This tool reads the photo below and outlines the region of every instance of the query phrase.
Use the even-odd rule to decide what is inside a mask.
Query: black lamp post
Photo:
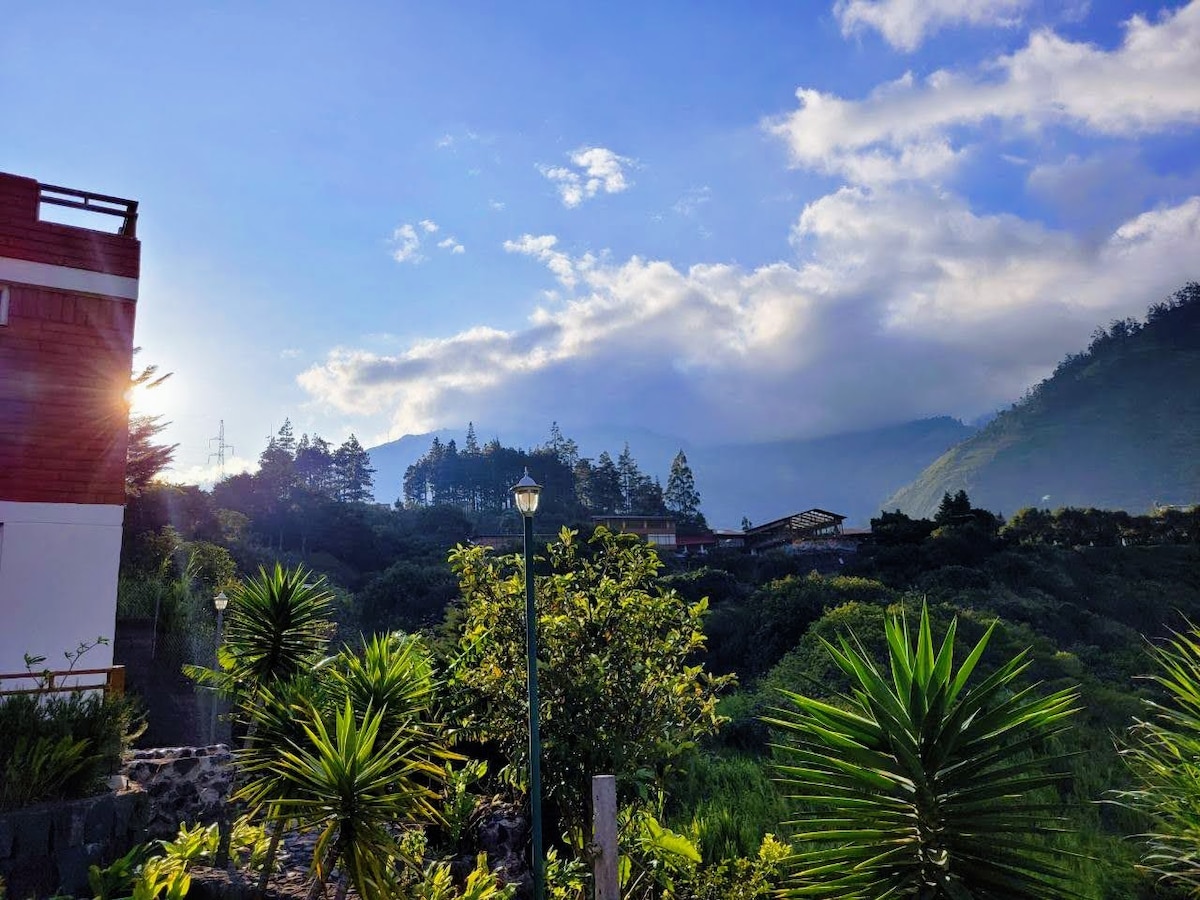
[[[224,612],[228,605],[229,600],[223,589],[215,596],[213,601],[217,616],[214,649],[214,654],[218,653],[223,638],[223,622]],[[214,692],[212,702],[210,718],[210,743],[216,744],[216,730],[219,700],[219,696]],[[215,661],[214,669],[219,667],[219,661]]]
[[[534,885],[534,900],[544,900],[545,894],[541,794],[539,707],[537,673],[536,614],[533,566],[533,518],[537,510],[541,488],[530,476],[526,467],[524,476],[512,489],[517,507],[523,516],[527,639],[527,670],[529,733],[531,830],[531,849]]]

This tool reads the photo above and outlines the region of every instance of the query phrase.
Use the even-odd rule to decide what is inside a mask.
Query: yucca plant
[[[1061,855],[1052,849],[1057,835],[1065,830],[1054,805],[1036,798],[1062,778],[1050,770],[1062,756],[1038,754],[1047,740],[1066,729],[1077,708],[1077,694],[1070,688],[1039,697],[1035,687],[1016,684],[1029,664],[1026,651],[968,688],[968,683],[996,626],[992,625],[955,672],[952,658],[958,620],[952,621],[939,649],[934,648],[928,610],[923,609],[915,643],[903,615],[888,619],[885,630],[891,664],[883,672],[854,639],[824,646],[852,682],[850,693],[830,703],[787,692],[792,706],[769,721],[787,735],[777,773],[801,811],[787,896],[865,900],[900,897],[988,900],[1055,900],[1074,896]]]
[[[330,636],[333,596],[323,582],[301,567],[285,570],[278,562],[270,573],[261,567],[256,577],[237,585],[231,595],[224,636],[223,651],[238,679],[256,686],[278,680],[285,680],[310,668],[314,658],[323,652]]]
[[[428,785],[442,773],[398,733],[387,739],[380,734],[385,713],[369,709],[359,716],[348,699],[337,713],[333,732],[328,729],[319,710],[309,704],[293,707],[307,739],[280,749],[271,765],[286,796],[273,802],[280,813],[320,833],[313,855],[314,888],[310,897],[322,892],[335,865],[344,876],[338,894],[342,896],[349,883],[364,900],[381,900],[395,895],[394,864],[400,849],[390,827],[420,821],[437,821],[438,815],[431,802],[438,796]]]
[[[1144,843],[1142,866],[1161,881],[1186,890],[1190,897],[1200,897],[1200,637],[1194,629],[1152,650],[1159,671],[1151,677],[1166,693],[1162,701],[1147,700],[1148,719],[1135,721],[1121,754],[1138,785],[1133,790],[1114,792],[1116,801],[1147,814],[1152,822],[1152,831],[1140,836]]]

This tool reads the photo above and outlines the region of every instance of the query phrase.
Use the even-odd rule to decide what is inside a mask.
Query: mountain
[[[616,458],[627,440],[642,471],[666,483],[670,462],[677,451],[683,448],[693,471],[706,518],[713,527],[737,527],[744,516],[759,523],[815,506],[847,515],[849,524],[862,525],[879,512],[878,500],[908,481],[946,450],[972,433],[973,429],[952,418],[942,417],[813,439],[749,444],[693,445],[681,439],[648,431],[598,427],[565,432],[578,442],[582,455],[594,458],[604,449]],[[369,449],[375,469],[376,496],[381,502],[392,502],[399,493],[405,469],[427,451],[435,434],[443,443],[453,438],[461,448],[465,437],[463,431],[447,430],[421,435],[412,435]],[[526,447],[545,442],[544,437],[519,444]],[[482,443],[490,433],[477,429]]]
[[[971,437],[936,460],[914,482],[893,495],[884,506],[918,516],[932,515],[944,493],[965,489],[975,506],[1010,514],[1023,507],[1092,507],[1144,512],[1157,504],[1184,505],[1200,502],[1200,284],[1192,283],[1151,309],[1144,323],[1127,319],[1098,330],[1087,351],[1065,358],[1053,375]]]

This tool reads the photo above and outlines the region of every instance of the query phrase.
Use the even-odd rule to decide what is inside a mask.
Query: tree
[[[295,442],[289,419],[285,422],[276,435],[269,437],[267,446],[259,456],[259,469],[256,477],[265,492],[275,500],[287,500],[296,482],[296,475],[294,455],[295,449]]]
[[[315,433],[311,440],[306,433],[297,445],[295,455],[295,472],[301,484],[312,493],[332,497],[335,488],[334,478],[333,455],[330,443]]]
[[[361,445],[353,433],[347,439],[335,452],[333,458],[336,488],[336,498],[345,502],[369,502],[373,497],[373,477],[376,471],[371,465],[370,455]]]
[[[178,444],[157,444],[154,439],[163,432],[169,423],[162,421],[161,415],[129,415],[126,463],[126,494],[131,497],[139,495],[151,481],[172,463]],[[148,365],[130,376],[129,390],[140,387],[149,390],[161,386],[174,373],[158,374],[158,365]],[[139,352],[140,348],[135,348],[134,353]]]
[[[945,492],[934,519],[934,523],[939,526],[950,526],[968,521],[971,517],[972,509],[969,498],[965,490],[960,490],[952,496],[949,492]]]
[[[628,442],[625,442],[623,449],[616,462],[616,467],[618,472],[621,502],[616,512],[632,512],[632,503],[635,491],[641,476],[639,467],[631,452]]]
[[[606,450],[599,455],[596,465],[591,470],[588,485],[589,508],[595,514],[612,514],[624,509],[625,503],[621,485],[621,475],[617,466]]]
[[[1159,670],[1151,679],[1166,691],[1164,701],[1145,701],[1150,716],[1133,724],[1121,754],[1136,782],[1135,789],[1114,793],[1117,801],[1145,813],[1151,820],[1151,831],[1141,836],[1144,847],[1142,866],[1164,883],[1183,888],[1191,898],[1200,895],[1200,768],[1196,765],[1200,755],[1200,635],[1194,630],[1186,634],[1178,634],[1168,643],[1152,650]]]
[[[666,772],[717,726],[716,694],[730,679],[709,676],[692,661],[706,642],[701,627],[707,603],[690,604],[658,583],[659,557],[642,539],[599,528],[585,545],[567,528],[546,550],[545,576],[537,578],[540,704],[546,798],[561,818],[562,825],[586,836],[591,776],[611,772],[628,796],[659,783]],[[526,770],[528,750],[524,727],[513,727],[527,716],[523,561],[519,555],[496,557],[485,548],[458,547],[451,555],[451,565],[460,580],[464,605],[457,654],[451,664],[450,686],[458,691],[468,728],[499,747],[519,772]]]
[[[664,498],[667,510],[683,525],[702,527],[706,524],[699,510],[700,496],[696,489],[694,477],[684,452],[681,448],[673,460],[671,466]]]
[[[994,623],[954,673],[953,652],[957,620],[952,621],[939,650],[934,648],[928,611],[924,608],[915,642],[903,617],[890,617],[885,626],[890,665],[880,669],[857,641],[840,637],[838,646],[822,642],[853,688],[834,704],[784,691],[792,706],[770,722],[783,729],[788,740],[779,774],[802,809],[793,874],[792,894],[820,898],[879,898],[897,896],[953,900],[969,897],[1040,900],[1074,897],[1063,861],[1048,841],[1066,829],[1033,793],[1063,778],[1049,769],[1063,758],[1031,753],[1068,728],[1067,721],[1077,710],[1078,695],[1069,688],[1041,697],[1015,683],[1030,664],[1027,650],[969,688],[967,683],[994,630]]]

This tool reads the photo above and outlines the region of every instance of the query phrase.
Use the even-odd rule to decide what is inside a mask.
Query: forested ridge
[[[900,509],[912,515],[931,515],[944,492],[965,489],[982,506],[1011,513],[1024,506],[1116,508],[1140,513],[1155,505],[1190,504],[1200,495],[1200,284],[1192,282],[1149,310],[1144,320],[1124,319],[1097,330],[1087,350],[1064,358],[1052,375],[978,432],[936,460],[915,481],[886,500],[883,508]]]

